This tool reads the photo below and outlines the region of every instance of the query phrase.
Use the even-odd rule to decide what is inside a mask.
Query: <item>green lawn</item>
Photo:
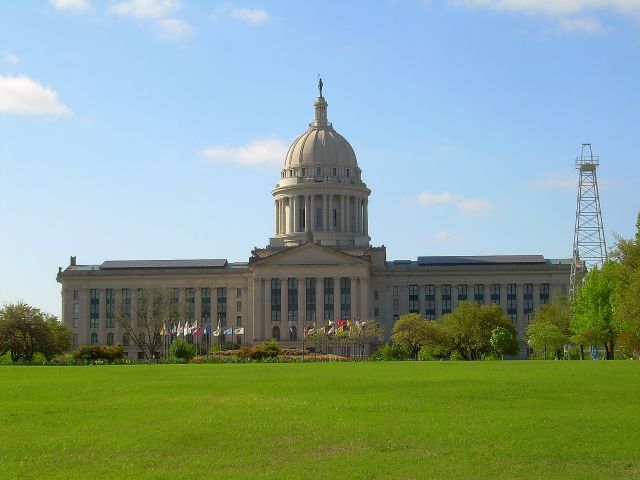
[[[0,478],[278,478],[511,479],[530,478],[621,479],[640,478],[640,362],[573,362],[401,362],[318,364],[258,364],[56,367],[0,367]]]

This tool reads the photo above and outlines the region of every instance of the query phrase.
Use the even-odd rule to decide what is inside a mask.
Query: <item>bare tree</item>
[[[122,296],[116,301],[110,313],[115,321],[129,337],[134,344],[142,351],[146,359],[157,359],[164,340],[165,326],[169,324],[178,324],[179,320],[184,317],[185,309],[184,302],[180,302],[179,289],[159,288],[137,289],[137,302],[132,306],[130,294],[126,288]]]

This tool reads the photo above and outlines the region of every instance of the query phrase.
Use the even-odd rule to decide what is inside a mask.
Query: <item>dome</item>
[[[321,96],[316,99],[315,105],[315,121],[311,123],[309,129],[297,138],[290,147],[285,158],[285,168],[301,166],[328,165],[344,166],[357,168],[357,160],[353,149],[349,143],[344,137],[334,130],[333,126],[327,121],[327,101]]]

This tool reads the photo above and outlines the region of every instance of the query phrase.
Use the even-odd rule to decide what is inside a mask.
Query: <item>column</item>
[[[507,314],[507,291],[508,285],[506,284],[500,284],[500,301],[505,317]]]
[[[368,200],[364,200],[363,217],[363,228],[364,232],[363,233],[368,236]]]
[[[336,317],[340,317],[341,313],[340,292],[340,277],[334,277],[334,317],[331,321],[335,321]]]
[[[329,211],[328,202],[328,196],[326,195],[322,195],[322,213],[323,217],[322,224],[322,230],[326,232],[327,230],[328,232],[328,209]]]
[[[419,314],[424,316],[426,311],[426,289],[425,285],[419,284],[418,287],[419,310]]]
[[[347,204],[346,199],[348,198],[344,195],[340,195],[341,209],[341,220],[340,231],[343,232],[347,232]]]
[[[294,219],[294,212],[293,197],[288,197],[289,203],[289,228],[287,229],[287,233],[292,233],[295,231],[294,226],[295,226]]]
[[[305,232],[307,232],[311,231],[311,198],[309,195],[305,196]]]
[[[360,316],[362,321],[369,319],[369,279],[366,277],[360,277]]]
[[[351,197],[349,196],[344,196],[345,208],[345,231],[349,233],[352,229],[350,214],[350,205]]]
[[[435,285],[434,287],[435,301],[435,315],[436,319],[440,319],[442,316],[442,292],[441,285]]]
[[[195,318],[198,323],[198,325],[202,325],[202,312],[201,305],[202,299],[201,290],[200,286],[199,288],[194,288],[194,314]]]
[[[302,278],[297,278],[298,282],[298,320],[296,324],[297,327],[298,341],[301,347],[302,337],[304,332],[306,321],[306,281],[304,277]]]
[[[533,286],[533,309],[534,311],[538,309],[540,305],[540,284],[538,283],[534,283]]]
[[[261,339],[266,340],[272,338],[272,327],[273,323],[271,320],[271,278],[264,278],[262,282],[263,299],[264,309],[262,317],[258,317],[261,324]]]
[[[279,222],[278,224],[279,216],[279,211],[278,200],[275,200],[275,234],[277,235],[279,232]]]
[[[517,336],[518,340],[522,342],[524,339],[523,322],[524,324],[524,287],[522,283],[518,283],[516,288],[517,313],[517,321],[516,326]]]
[[[361,233],[361,199],[357,197],[354,197],[355,201],[355,217],[356,233]]]
[[[328,198],[328,202],[327,223],[327,231],[334,231],[333,220],[333,195],[329,193]]]
[[[310,204],[311,214],[309,219],[310,221],[310,229],[311,231],[315,231],[317,222],[316,218],[317,216],[317,212],[315,204],[315,195],[311,195],[310,198]]]
[[[296,195],[292,197],[293,213],[293,225],[292,232],[296,232],[299,231],[300,219],[300,211],[299,213],[300,207],[299,197],[300,196]]]
[[[106,332],[112,329],[106,329],[106,289],[101,288],[98,289],[99,301],[98,331],[98,344],[106,344]],[[123,288],[116,288],[115,291],[116,297],[116,301],[113,308],[118,308],[118,304],[121,304],[122,300],[121,292]],[[88,341],[87,343],[90,343],[90,335]],[[91,333],[94,331],[93,329],[89,332]]]
[[[324,287],[323,278],[316,278],[316,320],[317,324],[324,324]]]

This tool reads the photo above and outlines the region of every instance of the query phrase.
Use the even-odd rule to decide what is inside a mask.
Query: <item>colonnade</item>
[[[368,200],[352,195],[343,195],[324,194],[320,195],[300,195],[280,196],[275,199],[275,227],[276,235],[281,235],[302,232],[316,231],[352,233],[368,235]]]

